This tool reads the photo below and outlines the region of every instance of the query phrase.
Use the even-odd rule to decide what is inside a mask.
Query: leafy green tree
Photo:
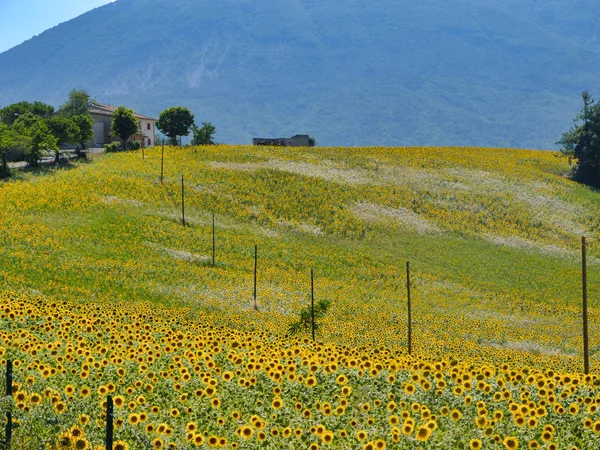
[[[78,157],[82,156],[81,150],[83,150],[87,147],[87,143],[93,138],[94,134],[94,122],[92,118],[88,115],[76,115],[72,117],[72,119],[79,129],[79,133],[76,140],[77,147],[76,148],[76,153]]]
[[[112,124],[111,126],[113,134],[120,137],[122,144],[122,149],[126,149],[126,142],[130,137],[135,135],[139,130],[139,122],[135,119],[133,110],[124,106],[120,106],[113,114]]]
[[[156,124],[157,128],[169,138],[172,145],[177,145],[177,136],[188,136],[191,128],[194,124],[194,115],[186,107],[170,107],[161,112],[158,122]]]
[[[7,125],[12,126],[17,119],[24,114],[29,113],[41,118],[50,118],[54,113],[54,107],[38,101],[31,103],[25,101],[13,104],[0,109],[0,120]]]
[[[600,189],[600,102],[594,102],[588,91],[582,92],[583,108],[574,120],[574,124],[571,129],[562,135],[561,139],[557,142],[561,147],[563,153],[576,160],[573,172],[573,177],[576,181],[596,187]]]
[[[11,175],[8,166],[8,158],[11,151],[19,151],[23,154],[26,154],[31,143],[31,138],[18,134],[15,130],[0,122],[0,179]]]
[[[309,146],[312,147],[316,146],[317,144],[317,143],[314,137],[310,136],[309,137]]]
[[[29,138],[29,143],[25,152],[26,160],[33,166],[37,166],[41,157],[51,152],[55,152],[58,148],[57,139],[52,133],[46,122],[39,117],[29,112],[18,117],[14,123],[12,128],[17,134]]]
[[[60,148],[65,144],[77,144],[80,132],[81,131],[71,117],[55,116],[45,120],[52,133],[57,139],[57,148],[55,151],[55,161],[58,165],[60,154]]]
[[[15,131],[5,124],[1,122],[0,123],[0,178],[3,178],[9,176],[8,163],[7,159],[8,153],[15,144],[16,139],[17,135]]]
[[[85,90],[76,90],[74,89],[70,91],[68,99],[66,103],[60,107],[58,114],[62,116],[71,117],[81,115],[86,116],[90,116],[89,109],[89,104],[94,101],[90,96]]]
[[[213,135],[217,129],[209,122],[203,122],[201,129],[194,125],[191,126],[193,133],[192,145],[214,145]]]

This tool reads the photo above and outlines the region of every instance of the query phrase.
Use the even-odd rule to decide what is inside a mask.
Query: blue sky
[[[115,0],[0,0],[0,53],[5,51],[58,24],[74,18],[90,10]]]

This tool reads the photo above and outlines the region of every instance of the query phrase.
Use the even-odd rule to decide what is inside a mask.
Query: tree
[[[213,136],[215,132],[216,128],[209,122],[203,122],[201,129],[194,125],[191,126],[193,133],[192,145],[214,145]]]
[[[312,147],[316,146],[317,144],[317,143],[314,137],[310,136],[309,137],[309,146]]]
[[[41,118],[50,118],[54,113],[54,107],[38,101],[31,103],[24,101],[23,102],[15,103],[0,109],[0,120],[7,125],[12,126],[17,119],[24,114],[29,113]]]
[[[133,110],[124,106],[121,106],[114,111],[111,127],[113,134],[119,136],[122,142],[122,149],[125,150],[126,146],[126,141],[132,136],[136,134],[139,130],[139,122],[135,119]]]
[[[52,133],[57,139],[57,147],[55,151],[55,161],[57,165],[59,163],[60,147],[68,143],[77,145],[80,132],[80,130],[72,118],[59,116],[55,116],[45,120]]]
[[[576,181],[596,187],[600,189],[600,102],[595,103],[588,91],[583,91],[582,97],[584,105],[579,114],[575,117],[573,127],[568,131],[562,135],[561,139],[557,142],[561,147],[561,152],[575,159],[576,163],[573,170],[573,177]]]
[[[157,128],[169,138],[172,145],[177,145],[177,136],[188,136],[191,128],[194,124],[194,116],[186,107],[172,107],[166,109],[160,114],[158,122],[156,124]]]
[[[79,133],[76,140],[77,147],[76,148],[76,153],[78,157],[82,156],[81,150],[85,149],[87,147],[87,143],[93,138],[94,134],[94,122],[89,115],[77,115],[72,117],[73,122],[76,124],[79,129]]]
[[[63,105],[61,107],[58,112],[59,115],[67,117],[72,117],[80,115],[86,116],[90,116],[89,109],[89,104],[93,101],[88,93],[84,90],[78,90],[72,89],[69,94],[68,101]]]
[[[19,135],[27,137],[29,140],[25,154],[27,161],[33,166],[37,166],[40,158],[49,152],[58,150],[57,139],[52,133],[46,122],[39,117],[29,112],[18,117],[14,123],[12,129]]]
[[[9,174],[7,156],[8,158],[8,153],[15,144],[16,139],[17,141],[17,133],[4,123],[0,122],[0,178],[7,177]]]
[[[29,153],[32,140],[30,137],[22,135],[18,133],[8,126],[7,132],[3,133],[0,130],[0,135],[3,134],[0,138],[0,157],[1,161],[0,178],[5,177],[10,175],[10,172],[8,168],[8,161],[11,155],[22,155],[26,158]],[[0,128],[5,124],[0,124]]]

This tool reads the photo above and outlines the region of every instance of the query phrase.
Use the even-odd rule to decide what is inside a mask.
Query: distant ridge
[[[42,100],[56,105],[64,101],[70,88],[84,88],[101,103],[124,104],[153,117],[171,105],[189,106],[199,121],[211,121],[217,128],[217,141],[232,143],[250,143],[253,136],[285,136],[308,132],[322,145],[460,145],[551,149],[580,107],[580,91],[600,92],[600,44],[600,2],[584,0],[575,8],[570,0],[559,0],[549,4],[530,0],[448,0],[374,0],[366,4],[357,0],[277,0],[118,0],[58,26],[0,55],[0,106],[20,100]]]

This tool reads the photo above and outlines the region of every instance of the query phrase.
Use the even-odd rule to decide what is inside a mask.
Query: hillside
[[[200,147],[196,149],[166,149],[166,183],[159,184],[160,149],[148,150],[144,161],[139,154],[111,154],[94,163],[27,182],[7,183],[0,191],[3,227],[1,268],[8,276],[2,281],[12,289],[29,289],[74,300],[100,298],[124,301],[141,300],[162,304],[200,307],[225,324],[250,307],[254,244],[259,244],[260,272],[259,305],[264,313],[255,317],[278,329],[295,315],[306,298],[309,269],[316,270],[320,297],[334,301],[335,314],[321,336],[341,344],[385,344],[403,347],[402,317],[403,267],[408,259],[413,266],[419,309],[429,317],[416,337],[421,352],[437,356],[448,342],[470,343],[472,356],[480,358],[480,339],[509,346],[532,341],[550,352],[508,352],[494,345],[485,351],[507,358],[548,359],[571,368],[578,360],[556,356],[579,354],[579,328],[568,325],[577,315],[580,301],[579,244],[582,234],[592,239],[589,250],[591,268],[599,262],[600,249],[593,239],[599,237],[598,195],[560,175],[568,171],[566,159],[546,152],[470,148],[322,149],[295,151],[246,147]],[[219,267],[210,269],[210,213],[216,213]],[[523,335],[522,322],[505,323],[502,318],[516,314],[532,319],[535,339]],[[189,228],[180,226],[180,174],[187,180],[186,213]],[[440,329],[428,322],[440,317],[461,321],[461,330]],[[381,319],[400,333],[381,334]],[[550,329],[547,311],[564,314],[562,326],[553,315]],[[591,300],[600,291],[591,273]],[[350,327],[341,327],[340,317],[353,317]]]
[[[594,10],[596,2],[573,11],[569,1],[537,2],[453,0],[446,3],[375,0],[367,8],[355,0],[339,0],[324,3],[310,0],[260,1],[250,3],[239,0],[118,0],[54,28],[0,55],[0,105],[25,99],[37,99],[59,104],[73,87],[86,89],[100,101],[129,105],[146,114],[156,115],[167,106],[182,104],[191,108],[199,119],[214,122],[221,142],[248,143],[253,136],[310,133],[323,145],[467,145],[554,149],[554,144],[579,108],[579,94],[584,88],[593,92],[599,87],[594,75],[600,68]]]
[[[41,174],[21,173],[17,180],[0,184],[0,365],[10,358],[15,363],[15,448],[43,448],[49,444],[86,448],[104,443],[106,394],[115,397],[116,438],[121,449],[219,447],[245,448],[416,448],[513,448],[549,442],[568,448],[595,448],[600,430],[597,415],[599,352],[599,194],[567,179],[568,160],[551,152],[473,148],[313,148],[295,149],[218,146],[165,149],[165,182],[160,182],[161,150],[100,155],[91,162]],[[582,233],[589,237],[590,338],[592,375],[582,375],[579,244]],[[315,273],[315,299],[333,302],[312,340],[308,329],[288,337],[287,328],[310,301],[310,269]],[[405,262],[411,263],[413,354],[407,354]],[[254,245],[258,245],[257,312],[252,309]],[[185,182],[185,227],[181,222],[181,174]],[[216,266],[212,265],[212,212],[215,216]]]

